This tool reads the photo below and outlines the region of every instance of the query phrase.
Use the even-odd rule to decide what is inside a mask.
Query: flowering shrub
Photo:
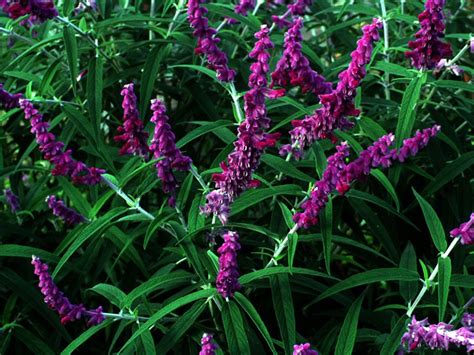
[[[472,4],[461,1],[266,1],[245,0],[214,3],[202,0],[151,2],[98,1],[0,0],[0,270],[0,354],[22,353],[257,354],[385,354],[439,351],[474,352],[474,285],[472,247],[474,243],[472,102]]]

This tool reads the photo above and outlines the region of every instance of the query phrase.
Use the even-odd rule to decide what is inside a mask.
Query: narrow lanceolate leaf
[[[76,79],[78,75],[78,56],[77,43],[74,30],[69,26],[65,26],[63,31],[63,35],[67,58],[70,74],[71,83],[73,88],[74,92],[76,92],[76,83],[77,83]]]
[[[87,77],[87,103],[89,115],[95,135],[97,142],[99,137],[102,107],[103,76],[103,63],[101,57],[96,57],[90,60]]]
[[[340,355],[351,354],[354,347],[355,342],[357,333],[357,326],[360,312],[363,300],[365,296],[365,292],[359,296],[351,306],[348,311],[339,335],[335,351],[335,355]]]
[[[402,268],[416,272],[417,270],[417,256],[412,244],[409,241],[400,258],[400,268]],[[407,302],[414,299],[418,291],[418,283],[415,281],[400,281],[400,292],[402,296]]]
[[[288,243],[288,262],[290,273],[292,273],[294,259],[296,252],[298,240],[298,233],[295,232],[288,235],[289,240]]]
[[[118,288],[112,285],[102,283],[95,286],[91,289],[91,290],[105,297],[110,302],[118,307],[121,307],[121,305],[126,297],[126,294]]]
[[[326,270],[329,275],[330,273],[331,254],[332,246],[332,225],[333,215],[332,200],[330,196],[325,209],[321,215],[321,230],[323,246],[323,252],[325,263]]]
[[[284,177],[285,176],[289,176],[299,180],[309,182],[313,182],[314,178],[304,173],[297,169],[294,165],[275,155],[264,154],[261,159],[264,163],[275,169],[278,173],[282,173]]]
[[[405,92],[402,99],[402,102],[397,124],[396,131],[396,147],[400,148],[404,139],[408,138],[411,134],[415,122],[416,112],[416,106],[419,101],[421,89],[426,80],[426,73],[424,73],[419,76],[413,79],[412,79]]]
[[[442,322],[444,318],[445,313],[448,300],[451,274],[451,261],[449,257],[444,258],[439,256],[438,263],[439,267],[438,286],[438,293],[439,315],[439,321]]]
[[[383,355],[393,355],[400,346],[401,337],[406,330],[406,325],[409,320],[405,315],[402,315],[397,322],[389,334],[382,347],[380,354]]]
[[[250,354],[250,347],[245,328],[242,316],[238,307],[235,302],[231,301],[224,304],[222,308],[222,319],[227,340],[229,348],[229,352],[232,354]]]
[[[67,355],[71,354],[79,347],[85,342],[98,332],[103,329],[107,327],[112,323],[112,319],[107,319],[109,320],[106,320],[100,324],[89,328],[78,337],[69,344],[61,353],[61,355]]]
[[[285,351],[286,354],[290,354],[296,339],[296,330],[295,319],[292,296],[288,275],[284,274],[279,274],[270,278],[270,283],[272,292],[273,306],[284,345]]]
[[[447,247],[447,243],[445,233],[442,225],[440,220],[432,206],[420,195],[413,189],[415,196],[419,203],[423,213],[425,220],[430,232],[433,241],[436,247],[440,252],[444,252]]]

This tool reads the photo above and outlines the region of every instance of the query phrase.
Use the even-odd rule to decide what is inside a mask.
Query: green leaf
[[[383,71],[383,72],[395,75],[401,76],[405,78],[412,78],[415,74],[416,73],[412,70],[406,69],[406,68],[400,65],[383,61],[378,61],[372,68],[372,69],[379,70]]]
[[[262,162],[268,165],[285,176],[289,176],[302,181],[309,182],[314,182],[315,178],[312,177],[304,173],[299,170],[292,164],[277,156],[268,154],[264,154],[261,158]]]
[[[90,122],[80,111],[70,105],[66,105],[61,108],[66,114],[68,118],[72,121],[77,128],[84,136],[92,147],[96,147],[96,139],[94,130],[91,126]]]
[[[474,275],[454,274],[451,277],[450,283],[452,287],[457,287],[474,289]]]
[[[416,108],[418,101],[419,103],[421,89],[426,80],[426,73],[425,73],[412,79],[405,92],[403,96],[399,115],[395,134],[396,138],[396,148],[399,149],[402,144],[404,139],[410,137],[415,122],[416,112]]]
[[[296,327],[292,295],[289,280],[287,274],[278,274],[270,277],[270,282],[272,293],[273,305],[278,324],[283,341],[285,350],[285,353],[290,354],[291,353],[296,340]]]
[[[318,302],[331,296],[348,289],[377,282],[388,281],[417,281],[419,277],[417,273],[413,271],[399,268],[382,268],[378,269],[374,269],[353,275],[329,288],[318,297],[315,302]]]
[[[168,220],[174,215],[170,214],[168,215],[160,215],[156,217],[155,218],[149,225],[146,231],[146,232],[143,244],[143,249],[146,249],[149,242],[151,238],[156,232],[158,228],[159,228]]]
[[[288,235],[289,240],[288,241],[288,260],[289,270],[291,274],[292,272],[294,259],[296,251],[298,240],[298,233],[295,232]]]
[[[392,199],[395,203],[398,212],[400,209],[400,203],[396,192],[395,189],[390,181],[383,172],[377,169],[370,171],[370,174],[376,178],[386,190],[389,194]]]
[[[259,270],[251,272],[241,276],[239,279],[240,284],[244,285],[252,282],[253,281],[258,280],[269,277],[275,275],[282,274],[286,274],[290,273],[289,267],[277,266],[279,267],[273,267]],[[314,277],[319,277],[332,279],[337,281],[337,279],[331,276],[314,270],[296,267],[292,268],[292,274],[297,274],[308,275]]]
[[[116,306],[120,308],[123,303],[124,299],[126,298],[126,294],[118,288],[112,285],[107,284],[103,283],[100,283],[91,288],[91,290],[103,296],[109,301]]]
[[[438,283],[438,293],[439,315],[439,320],[441,323],[444,319],[448,299],[450,283],[451,273],[451,261],[449,257],[444,258],[439,256],[438,261],[439,268]]]
[[[65,193],[70,199],[72,201],[73,205],[81,214],[88,217],[91,210],[91,206],[87,200],[75,186],[69,182],[67,178],[61,177],[57,177]]]
[[[429,203],[420,195],[413,189],[415,196],[419,203],[423,213],[425,220],[430,232],[433,241],[438,251],[443,252],[447,249],[447,243],[445,233],[441,222],[435,211]]]
[[[181,316],[179,316],[174,324],[170,327],[165,335],[161,339],[156,348],[156,354],[167,354],[175,345],[182,337],[191,326],[193,326],[198,318],[206,308],[206,302],[202,300],[193,304],[192,307]]]
[[[257,328],[258,329],[270,348],[270,349],[273,354],[277,354],[276,350],[273,344],[273,341],[269,332],[264,322],[255,308],[249,300],[242,294],[237,292],[234,297],[234,298],[240,305],[254,323]]]
[[[32,354],[39,355],[54,355],[55,353],[48,345],[30,331],[22,327],[23,326],[16,325],[14,329],[15,338],[19,339],[28,349],[32,351]]]
[[[103,81],[103,63],[101,57],[95,57],[91,59],[89,64],[87,78],[87,105],[91,122],[92,122],[92,127],[95,134],[94,136],[98,142],[100,134],[100,126],[102,115],[102,103]]]
[[[471,83],[461,81],[449,80],[439,80],[432,83],[434,86],[442,88],[447,88],[458,89],[471,92],[474,92],[474,85]]]
[[[355,343],[357,332],[357,326],[360,312],[363,300],[365,296],[365,292],[363,292],[354,302],[350,307],[347,313],[342,327],[339,335],[335,351],[335,355],[339,355],[352,354]]]
[[[30,258],[34,255],[39,257],[44,260],[50,262],[50,261],[55,262],[60,259],[54,254],[34,247],[11,244],[0,244],[0,257],[15,257]]]
[[[397,322],[394,327],[391,331],[388,337],[385,341],[382,347],[380,354],[383,355],[392,355],[396,352],[400,345],[400,341],[403,334],[406,330],[406,325],[408,321],[407,317],[404,315],[402,315]]]
[[[225,303],[222,308],[222,319],[227,340],[229,348],[229,352],[232,354],[250,354],[250,345],[248,341],[242,316],[240,311],[236,304],[232,301]]]
[[[415,272],[417,271],[417,258],[415,250],[409,241],[406,247],[401,256],[399,266],[404,269],[411,270]],[[418,291],[418,286],[417,282],[412,282],[400,281],[400,292],[405,301],[410,301],[414,299]]]
[[[107,327],[112,323],[112,319],[108,319],[98,325],[89,328],[78,337],[69,344],[61,353],[61,355],[67,355],[71,354],[79,347],[94,335],[100,331],[101,330]]]
[[[196,128],[188,133],[181,139],[176,143],[177,147],[180,148],[184,147],[187,144],[201,136],[206,134],[217,130],[223,127],[233,126],[233,123],[231,121],[221,120],[211,122],[203,122],[201,126]],[[192,122],[193,124],[200,122]]]
[[[332,199],[333,198],[329,197],[328,202],[323,212],[320,216],[321,233],[322,235],[323,251],[325,263],[326,270],[329,275],[330,273],[331,254],[332,248],[332,243],[333,209]]]
[[[366,135],[374,141],[378,140],[381,137],[387,134],[386,130],[375,121],[372,119],[366,116],[362,116],[360,120],[357,121],[360,126]]]
[[[69,67],[71,83],[73,88],[74,92],[76,92],[76,86],[77,82],[76,78],[78,77],[78,54],[77,43],[74,30],[69,26],[65,26],[63,30],[63,35],[67,59]],[[66,6],[66,2],[64,5]]]

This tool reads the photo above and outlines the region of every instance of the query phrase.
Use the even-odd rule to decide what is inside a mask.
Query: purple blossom
[[[439,132],[441,126],[435,126],[416,132],[414,137],[404,140],[401,149],[391,148],[395,138],[392,133],[381,137],[368,148],[360,153],[359,157],[348,164],[343,163],[348,154],[348,149],[347,144],[343,143],[337,147],[337,152],[328,158],[328,165],[321,178],[315,185],[308,199],[301,206],[304,212],[298,212],[293,216],[293,220],[301,227],[307,228],[317,223],[319,214],[327,203],[329,194],[336,190],[341,194],[343,194],[348,191],[352,182],[359,180],[370,173],[373,168],[389,168],[394,161],[404,162],[407,157],[416,155],[418,151],[426,146],[429,140]]]
[[[11,94],[3,88],[3,84],[0,83],[0,107],[2,106],[6,109],[10,109],[19,107],[19,100],[24,97],[23,96],[23,95],[19,93],[15,94]]]
[[[192,162],[190,158],[182,154],[180,150],[176,147],[175,140],[175,136],[168,122],[169,118],[166,114],[166,107],[158,98],[151,101],[151,109],[153,113],[151,120],[155,125],[154,134],[149,148],[153,155],[154,159],[163,158],[156,163],[157,174],[161,181],[164,193],[170,194],[168,202],[171,207],[175,207],[175,192],[178,185],[175,177],[173,173],[173,169],[182,171],[186,171],[190,169]]]
[[[402,336],[401,343],[410,351],[412,351],[423,346],[425,346],[433,350],[436,349],[448,350],[451,343],[457,346],[465,346],[468,352],[474,350],[474,333],[464,327],[454,330],[453,331],[453,326],[442,322],[437,324],[429,324],[427,318],[418,322],[414,315],[411,322],[408,326],[408,331]]]
[[[213,341],[213,335],[208,333],[204,333],[201,339],[201,344],[202,346],[199,355],[215,355],[215,351],[218,347]]]
[[[53,281],[48,269],[48,265],[44,263],[37,257],[33,255],[31,264],[34,265],[34,274],[38,276],[39,280],[39,284],[38,285],[44,297],[44,301],[50,308],[58,312],[61,319],[61,323],[64,324],[86,317],[88,318],[88,325],[96,325],[101,323],[105,318],[102,312],[102,306],[94,310],[87,310],[82,304],[76,305],[71,303],[68,298],[64,295]]]
[[[240,3],[235,6],[234,11],[238,14],[242,15],[243,16],[247,16],[247,13],[255,8],[255,0],[241,0],[238,2]]]
[[[58,12],[52,0],[5,0],[0,2],[0,6],[5,13],[7,13],[10,18],[15,19],[23,16],[29,14],[29,18],[23,23],[26,24],[41,23],[58,16]]]
[[[416,33],[414,41],[409,41],[408,45],[411,51],[405,52],[405,57],[410,58],[413,66],[419,69],[433,69],[441,59],[450,57],[452,54],[451,45],[441,40],[444,36],[445,25],[444,20],[443,8],[445,4],[445,0],[426,0],[425,5],[425,9],[418,17],[421,29]]]
[[[46,198],[46,201],[50,209],[52,209],[54,215],[63,219],[66,224],[73,226],[82,223],[86,221],[85,217],[84,217],[73,209],[69,208],[65,205],[64,201],[57,199],[57,196],[51,195]]]
[[[250,67],[251,72],[248,82],[250,90],[244,95],[244,106],[246,118],[240,125],[238,129],[238,138],[234,145],[234,150],[227,158],[227,162],[221,163],[222,173],[212,175],[217,189],[208,194],[206,205],[200,209],[206,215],[212,214],[217,215],[223,224],[227,223],[230,206],[234,199],[247,189],[258,185],[258,181],[252,179],[252,175],[259,165],[261,156],[266,148],[274,145],[280,135],[264,133],[269,128],[271,121],[267,116],[267,111],[265,103],[265,97],[273,98],[279,96],[281,91],[268,89],[267,84],[267,74],[269,70],[269,61],[270,55],[268,51],[273,45],[269,38],[269,31],[267,26],[262,26],[261,30],[255,34],[257,41],[253,49],[249,54],[249,57],[256,60]]]
[[[306,344],[294,345],[293,348],[293,355],[318,355],[318,352],[314,350],[311,349],[311,344],[309,343],[304,343]]]
[[[188,0],[188,19],[190,26],[194,29],[193,34],[198,40],[197,47],[194,49],[196,54],[200,55],[202,54],[206,56],[210,68],[216,71],[218,80],[225,82],[233,81],[236,72],[228,67],[228,60],[226,55],[218,46],[220,39],[214,35],[216,35],[216,30],[210,27],[206,15],[209,11],[204,7],[200,5],[206,2],[206,0]]]
[[[352,123],[348,121],[347,116],[358,116],[360,112],[354,107],[354,99],[356,95],[356,90],[366,73],[365,67],[370,61],[374,42],[379,39],[379,35],[378,31],[382,24],[380,20],[374,19],[370,25],[366,25],[362,28],[363,34],[362,38],[357,42],[357,48],[351,54],[352,60],[347,69],[339,74],[339,81],[336,88],[330,94],[323,94],[319,96],[322,106],[311,115],[306,117],[302,120],[291,121],[294,129],[290,131],[292,144],[281,147],[280,154],[284,155],[292,152],[296,157],[301,156],[303,150],[316,140],[324,138],[330,138],[334,141],[334,137],[332,133],[334,129],[346,129],[352,127]]]
[[[462,322],[461,320],[463,326],[471,331],[474,331],[474,314],[468,313],[464,313],[462,320]]]
[[[10,207],[12,213],[16,213],[21,208],[20,205],[19,199],[13,192],[10,188],[8,188],[4,190],[4,195],[6,199],[6,201]]]
[[[149,149],[147,143],[148,135],[144,130],[144,126],[139,117],[139,113],[137,107],[137,98],[134,92],[134,83],[126,84],[120,93],[123,96],[122,107],[124,111],[123,119],[124,121],[122,126],[118,127],[118,133],[121,134],[114,137],[114,141],[121,141],[125,143],[120,150],[120,155],[128,154],[137,155],[143,157],[148,157]]]
[[[470,245],[474,244],[474,213],[471,213],[470,218],[470,220],[462,224],[458,227],[454,229],[450,232],[450,234],[453,238],[460,237],[461,239],[461,243],[465,245]]]
[[[101,174],[105,173],[105,170],[93,167],[88,167],[83,163],[75,160],[72,156],[72,150],[64,150],[65,146],[63,142],[57,141],[55,135],[49,131],[50,124],[43,119],[43,115],[26,99],[20,99],[19,104],[23,110],[25,115],[25,119],[30,121],[31,128],[30,131],[35,134],[40,150],[43,154],[44,158],[54,164],[53,175],[68,176],[72,178],[73,182],[77,184],[94,185],[98,184],[101,180]]]
[[[236,232],[228,231],[223,236],[224,242],[217,251],[219,255],[219,270],[216,281],[216,287],[218,292],[227,300],[233,297],[235,292],[239,290],[241,286],[238,280],[239,275],[237,259],[237,252],[241,247],[238,241],[239,237]]]
[[[293,16],[303,16],[306,9],[312,4],[312,0],[295,0],[293,3],[288,5],[288,8]]]
[[[315,95],[326,94],[332,91],[332,87],[331,83],[325,81],[325,78],[312,69],[308,60],[302,53],[302,43],[303,38],[301,32],[303,25],[302,19],[298,17],[294,21],[288,30],[285,35],[283,55],[277,63],[275,71],[271,74],[272,80],[272,86],[276,85],[285,87],[289,84],[301,87],[302,93],[311,92]]]

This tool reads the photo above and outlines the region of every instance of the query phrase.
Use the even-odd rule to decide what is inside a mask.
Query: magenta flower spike
[[[305,14],[305,10],[312,4],[312,0],[295,0],[294,2],[288,5],[288,10],[284,14],[280,16],[274,15],[272,17],[272,21],[281,29],[288,27],[292,25],[292,21],[286,19],[290,14],[293,16],[302,16]],[[280,2],[284,4],[284,1]]]
[[[437,324],[429,324],[427,319],[417,321],[414,315],[411,322],[408,326],[408,330],[401,339],[402,345],[410,351],[420,348],[424,346],[433,350],[448,350],[450,345],[465,346],[467,351],[469,352],[474,350],[474,333],[464,326],[456,330],[453,330],[453,326],[442,322]]]
[[[445,4],[445,0],[426,0],[425,5],[425,9],[418,17],[421,29],[415,34],[416,40],[409,41],[408,45],[411,51],[405,52],[405,56],[410,59],[413,66],[418,69],[434,69],[442,59],[449,58],[452,54],[451,45],[441,40],[444,36],[445,25],[444,20],[443,8]]]
[[[10,188],[8,188],[4,190],[4,194],[6,201],[10,207],[12,213],[16,213],[21,208],[20,205],[19,199],[13,192]]]
[[[466,222],[462,224],[457,228],[453,229],[450,233],[450,234],[453,238],[460,237],[461,239],[461,243],[465,245],[470,245],[474,244],[474,213],[471,213],[469,221]]]
[[[306,344],[294,345],[293,348],[293,355],[318,355],[318,352],[314,350],[311,349],[311,344],[309,343],[304,343]]]
[[[54,215],[62,219],[67,225],[73,226],[84,222],[87,220],[83,216],[73,209],[66,206],[64,202],[53,195],[51,195],[46,198],[46,201],[50,209],[52,209]]]
[[[395,137],[391,133],[380,138],[373,145],[361,152],[358,158],[348,164],[343,163],[348,154],[348,148],[346,143],[343,143],[337,147],[337,152],[328,158],[328,164],[321,179],[315,185],[308,199],[301,206],[304,212],[298,212],[293,216],[293,220],[297,223],[299,227],[309,228],[317,223],[319,214],[327,203],[329,194],[336,190],[342,195],[349,190],[352,182],[359,180],[370,173],[371,170],[378,167],[387,168],[391,166],[395,161],[404,162],[408,156],[414,156],[423,148],[428,144],[429,140],[439,132],[441,126],[435,126],[416,132],[414,137],[404,140],[402,147],[398,150],[392,147]]]
[[[51,162],[54,166],[52,173],[53,175],[68,176],[72,178],[73,182],[77,184],[94,185],[98,184],[101,180],[101,174],[105,173],[105,170],[93,167],[87,167],[84,163],[74,160],[71,150],[64,150],[65,146],[63,142],[57,141],[55,135],[49,131],[50,125],[46,120],[45,122],[43,116],[27,99],[20,99],[19,104],[24,112],[26,120],[30,121],[31,128],[30,130],[36,137],[36,141],[45,159]]]
[[[118,127],[118,133],[121,133],[115,136],[113,140],[123,142],[124,144],[120,150],[120,155],[128,154],[140,156],[144,158],[148,157],[149,151],[147,143],[148,135],[144,130],[144,126],[139,117],[139,112],[137,108],[137,98],[134,92],[134,83],[126,84],[120,93],[123,96],[122,107],[124,111],[123,118],[124,121],[122,126]]]
[[[0,107],[4,107],[6,109],[11,109],[19,107],[19,100],[24,97],[23,96],[23,95],[19,93],[15,94],[11,94],[3,88],[3,84],[0,83]]]
[[[204,333],[201,339],[201,344],[202,346],[199,355],[215,355],[216,351],[215,350],[219,347],[213,341],[213,335],[208,333]]]
[[[239,290],[241,286],[238,280],[239,275],[237,257],[237,253],[241,247],[238,241],[239,237],[236,232],[228,231],[223,236],[224,242],[217,251],[219,255],[219,270],[216,281],[216,287],[218,292],[227,300],[233,297],[235,292]]]
[[[0,4],[1,9],[2,7],[3,12],[7,13],[10,18],[15,19],[28,14],[31,15],[25,23],[31,24],[34,23],[41,23],[58,16],[58,12],[52,0],[4,0]]]
[[[356,95],[356,90],[366,73],[365,67],[370,61],[373,48],[373,43],[379,39],[378,29],[383,25],[379,19],[374,19],[371,24],[362,27],[363,36],[357,43],[357,47],[351,54],[352,59],[348,68],[339,74],[339,81],[336,88],[330,94],[322,94],[319,96],[322,106],[311,115],[306,117],[302,120],[291,121],[294,129],[290,131],[292,144],[282,146],[279,154],[286,155],[291,152],[297,158],[301,157],[303,150],[317,140],[327,138],[334,140],[333,131],[336,129],[346,129],[352,127],[352,123],[348,121],[347,116],[358,116],[360,112],[354,107],[354,99]]]
[[[243,16],[247,16],[248,12],[253,10],[255,8],[256,2],[255,0],[240,0],[239,2],[234,8],[235,13],[239,14]]]
[[[171,207],[175,207],[175,192],[178,185],[175,177],[173,173],[173,169],[182,171],[186,171],[190,169],[192,162],[190,158],[182,154],[180,150],[176,147],[174,134],[169,123],[169,118],[166,114],[166,107],[158,98],[151,101],[151,109],[153,113],[151,120],[155,125],[154,134],[149,148],[153,155],[154,159],[163,158],[156,163],[157,174],[161,181],[163,192],[170,195],[168,202]]]
[[[271,86],[277,85],[284,87],[289,84],[293,86],[299,86],[303,93],[311,92],[315,95],[326,94],[332,91],[332,84],[328,82],[319,74],[311,68],[309,61],[302,52],[302,42],[303,38],[301,32],[303,25],[303,20],[298,16],[285,34],[284,45],[284,50],[282,56],[278,62],[275,71],[271,74],[272,80]]]
[[[206,15],[209,11],[204,7],[200,5],[206,2],[206,0],[188,0],[188,19],[190,26],[194,29],[193,34],[198,40],[197,46],[195,49],[195,53],[199,55],[205,55],[207,59],[210,68],[216,71],[218,80],[225,82],[233,81],[235,76],[235,70],[228,68],[228,60],[226,55],[218,46],[220,39],[214,35],[216,35],[216,30],[210,27]]]
[[[250,67],[251,72],[248,83],[250,90],[244,95],[244,106],[246,118],[240,125],[238,129],[238,138],[234,145],[234,150],[227,158],[227,162],[221,163],[222,173],[212,175],[217,189],[207,194],[207,204],[200,209],[206,215],[213,214],[219,217],[223,225],[227,223],[230,205],[243,191],[258,185],[258,181],[252,179],[252,175],[259,165],[261,156],[266,148],[274,145],[279,136],[278,134],[268,134],[264,131],[269,128],[271,121],[268,117],[265,102],[265,97],[275,98],[282,93],[278,90],[272,90],[267,87],[267,74],[269,70],[269,61],[270,55],[268,51],[273,45],[269,38],[269,31],[267,26],[262,26],[261,30],[255,34],[257,41],[249,57],[256,60]]]
[[[52,309],[58,312],[58,313],[61,318],[61,323],[63,324],[84,318],[88,318],[88,325],[91,326],[100,324],[105,318],[102,312],[102,306],[94,310],[87,310],[82,304],[76,305],[71,303],[67,297],[60,290],[54,282],[48,270],[48,265],[44,263],[37,257],[33,255],[31,264],[34,265],[34,274],[38,276],[39,281],[38,285],[44,297],[45,303]]]

